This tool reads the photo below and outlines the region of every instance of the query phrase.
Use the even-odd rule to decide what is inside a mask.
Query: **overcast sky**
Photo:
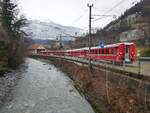
[[[92,14],[103,15],[103,14],[110,15],[115,15],[120,16],[124,11],[132,6],[133,6],[133,4],[141,0],[19,0],[19,3],[22,11],[20,12],[22,13],[29,19],[35,19],[43,21],[48,20],[55,22],[62,25],[69,26],[74,26],[86,29],[88,28],[88,16],[89,10],[86,3],[93,2],[94,5],[92,9]],[[94,27],[103,27],[107,24],[112,20],[115,18],[111,17],[112,16],[105,18],[98,21],[93,22],[92,25]],[[94,17],[95,19],[101,17]]]

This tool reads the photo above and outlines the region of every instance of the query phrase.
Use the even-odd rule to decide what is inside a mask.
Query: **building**
[[[120,35],[120,39],[121,43],[123,41],[133,41],[144,38],[144,32],[143,31],[139,29],[134,29],[136,30],[131,30],[124,32],[123,31]]]
[[[30,54],[37,54],[42,51],[46,51],[46,48],[44,46],[36,44],[29,46],[27,50],[27,53]]]

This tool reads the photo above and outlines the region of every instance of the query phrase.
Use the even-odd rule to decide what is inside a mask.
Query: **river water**
[[[74,88],[72,81],[65,74],[55,67],[45,61],[41,61],[28,58],[26,61],[28,68],[26,69],[21,73],[22,79],[20,79],[18,83],[15,87],[12,93],[13,93],[14,97],[13,97],[12,101],[8,102],[0,109],[0,113],[94,113],[94,112],[90,105],[85,99],[85,98],[80,95],[78,91]]]

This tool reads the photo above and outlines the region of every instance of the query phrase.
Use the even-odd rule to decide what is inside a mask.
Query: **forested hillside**
[[[102,29],[97,30],[97,32],[96,33],[92,35],[92,44],[93,46],[98,45],[100,41],[106,42],[104,43],[107,44],[116,43],[120,42],[129,41],[136,42],[138,46],[146,45],[145,44],[146,42],[150,42],[150,1],[148,0],[141,0],[140,2],[135,4],[134,6],[127,10],[117,19],[111,22],[105,27]],[[86,37],[82,37],[76,40],[75,45],[77,47],[82,47],[86,45],[87,47],[86,43],[88,43],[88,34]]]

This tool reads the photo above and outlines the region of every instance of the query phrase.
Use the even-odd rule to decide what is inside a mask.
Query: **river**
[[[0,113],[94,113],[93,109],[92,108],[88,102],[86,101],[84,97],[79,94],[79,93],[75,88],[72,81],[66,74],[62,72],[54,66],[49,63],[46,61],[38,60],[27,58],[26,61],[27,68],[21,73],[22,78],[18,81],[18,84],[14,87],[12,92],[13,96],[13,99],[9,102],[5,103],[0,109]]]

